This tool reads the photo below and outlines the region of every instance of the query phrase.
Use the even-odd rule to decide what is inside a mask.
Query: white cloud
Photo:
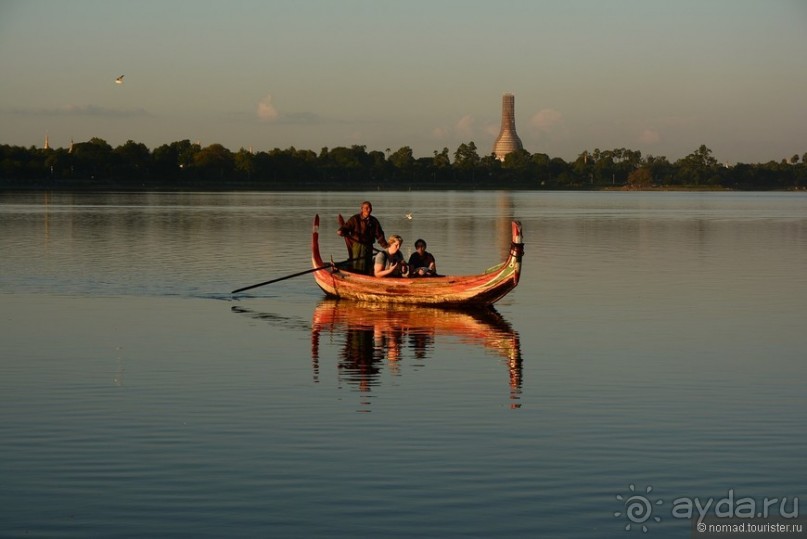
[[[545,108],[533,115],[529,122],[530,126],[539,131],[548,133],[562,126],[564,121],[563,116],[559,111],[549,108]]]
[[[473,138],[473,125],[474,121],[472,115],[465,115],[457,122],[455,126],[455,130],[456,134],[460,137],[467,138]]]
[[[277,109],[273,106],[271,102],[272,98],[270,94],[259,101],[257,108],[257,114],[258,118],[262,121],[272,121],[278,118],[279,115]]]
[[[432,131],[432,137],[437,140],[444,141],[452,138],[461,139],[467,141],[473,138],[474,134],[474,118],[470,115],[464,115],[451,128],[441,127],[435,127]]]
[[[645,144],[655,144],[660,142],[661,138],[659,132],[655,130],[651,129],[646,129],[639,135],[639,142]]]
[[[433,139],[434,138],[438,140],[443,140],[447,138],[448,134],[447,130],[441,127],[435,127],[432,132]]]

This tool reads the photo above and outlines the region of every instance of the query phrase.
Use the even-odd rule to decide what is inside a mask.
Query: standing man
[[[371,274],[373,270],[373,245],[376,240],[384,248],[389,247],[379,220],[372,216],[372,205],[368,200],[361,203],[360,213],[354,215],[341,227],[337,230],[337,234],[346,238],[354,271],[367,274]]]

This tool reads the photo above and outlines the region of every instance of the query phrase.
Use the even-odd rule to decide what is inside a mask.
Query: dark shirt
[[[428,268],[431,264],[436,262],[432,254],[425,250],[422,258],[419,252],[415,251],[410,256],[408,264],[412,271],[422,267]]]
[[[385,248],[388,246],[384,232],[379,222],[372,214],[365,219],[362,218],[361,214],[355,214],[347,221],[341,229],[344,236],[365,245],[372,246],[376,239],[380,245]]]

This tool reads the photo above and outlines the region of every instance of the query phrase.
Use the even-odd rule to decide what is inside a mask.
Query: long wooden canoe
[[[323,261],[319,248],[319,215],[314,218],[312,237],[312,263],[314,268],[322,268],[313,272],[316,284],[324,291],[327,296],[376,303],[391,303],[442,306],[491,305],[513,290],[519,282],[524,247],[520,222],[513,220],[511,244],[507,260],[481,274],[466,276],[442,276],[411,278],[377,277],[356,273]]]

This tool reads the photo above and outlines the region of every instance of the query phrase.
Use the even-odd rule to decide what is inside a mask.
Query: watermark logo
[[[799,516],[799,497],[754,498],[737,496],[734,489],[729,489],[726,496],[718,498],[678,497],[672,501],[669,516],[674,519],[687,519],[697,524],[696,530],[701,533],[708,529],[703,524],[705,519],[726,521],[738,519],[741,524],[757,526],[751,523],[751,519],[776,519],[794,523]],[[649,532],[651,523],[660,523],[662,519],[661,514],[664,501],[653,496],[653,486],[648,486],[642,491],[637,491],[635,484],[629,484],[627,494],[616,494],[616,500],[621,503],[621,508],[613,513],[613,517],[626,520],[625,531],[640,530],[645,533]]]
[[[635,525],[637,530],[640,527],[645,534],[648,530],[648,523],[652,521],[659,523],[662,519],[659,515],[654,515],[654,506],[659,506],[663,504],[663,500],[659,499],[654,501],[650,496],[653,490],[653,486],[647,486],[643,494],[637,494],[634,483],[628,486],[630,492],[624,496],[620,494],[616,494],[616,499],[623,504],[622,510],[614,512],[614,517],[619,518],[624,518],[627,522],[625,526],[625,531],[631,531]]]

